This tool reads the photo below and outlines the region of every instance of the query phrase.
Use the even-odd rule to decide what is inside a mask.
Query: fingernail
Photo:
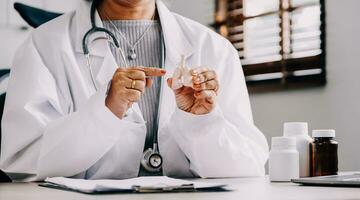
[[[166,73],[166,70],[162,69],[161,72],[162,73]]]

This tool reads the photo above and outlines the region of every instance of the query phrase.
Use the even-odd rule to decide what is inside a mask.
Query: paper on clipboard
[[[90,194],[110,192],[171,192],[186,191],[209,190],[220,190],[224,191],[225,184],[197,182],[166,177],[167,176],[149,176],[147,177],[139,177],[130,179],[118,180],[111,180],[107,179],[101,180],[92,180],[76,179],[60,177],[47,178],[43,184],[39,184],[42,186],[60,189],[71,190]]]

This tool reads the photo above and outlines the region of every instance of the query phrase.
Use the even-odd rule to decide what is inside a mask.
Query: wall
[[[11,65],[13,57],[18,46],[22,43],[29,33],[31,29],[24,30],[22,29],[26,24],[21,18],[17,12],[13,8],[13,2],[19,2],[52,11],[60,12],[64,12],[75,8],[78,0],[21,0],[0,0],[0,62],[0,68],[9,68]]]
[[[342,1],[334,0],[326,0],[327,18],[327,57],[328,83],[326,87],[280,92],[251,95],[251,99],[255,120],[260,129],[266,134],[268,138],[282,134],[282,123],[286,121],[308,121],[311,129],[328,128],[336,129],[337,133],[337,139],[340,144],[339,154],[340,156],[340,164],[339,166],[341,170],[360,170],[360,158],[356,154],[360,149],[360,137],[358,124],[360,119],[360,68],[358,60],[360,53],[358,46],[360,43],[360,24],[356,22],[360,15],[358,9],[360,6],[360,1],[356,0],[346,0]]]
[[[216,0],[163,0],[168,6],[168,8],[174,12],[176,12],[196,21],[197,21],[205,25],[208,25],[214,22],[214,1]]]

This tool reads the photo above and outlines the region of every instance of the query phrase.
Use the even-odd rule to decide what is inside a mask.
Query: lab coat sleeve
[[[218,98],[218,102],[214,110],[208,114],[202,115],[195,115],[183,111],[177,108],[175,110],[166,126],[166,132],[170,133],[178,145],[190,162],[190,170],[196,175],[204,178],[213,177],[229,177],[252,176],[259,176],[264,175],[264,166],[268,156],[268,147],[267,142],[263,134],[253,123],[248,94],[241,65],[236,51],[228,43],[228,51],[223,51],[224,57],[220,59],[217,72],[219,76],[220,84],[220,92]]]
[[[65,102],[57,87],[56,81],[43,62],[34,43],[30,37],[17,53],[11,72],[2,124],[2,146],[0,167],[14,179],[26,181],[42,180],[47,177],[60,176],[70,177],[83,172],[93,165],[97,161],[117,143],[122,144],[124,154],[136,157],[141,154],[145,135],[141,132],[132,131],[139,130],[145,125],[118,119],[105,105],[106,87],[101,89],[88,99],[80,109],[75,112],[69,111],[69,102]],[[140,163],[131,161],[123,165],[122,169],[138,169]],[[120,136],[127,139],[120,140]]]

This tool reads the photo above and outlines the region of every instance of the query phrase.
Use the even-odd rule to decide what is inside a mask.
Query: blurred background
[[[249,90],[255,123],[265,134],[269,142],[272,136],[282,136],[282,123],[289,121],[302,121],[309,122],[310,129],[335,129],[339,143],[340,170],[360,170],[360,158],[356,155],[360,148],[360,132],[358,124],[360,120],[360,67],[358,59],[360,55],[360,23],[356,20],[360,19],[360,0],[219,0],[165,0],[171,10],[201,23],[218,32],[230,40],[238,51],[241,59]],[[59,13],[71,11],[76,8],[79,0],[0,0],[0,69],[11,68],[12,60],[16,50],[32,30],[13,8],[14,1],[19,2],[39,8]],[[2,91],[6,90],[6,83],[0,85]]]

